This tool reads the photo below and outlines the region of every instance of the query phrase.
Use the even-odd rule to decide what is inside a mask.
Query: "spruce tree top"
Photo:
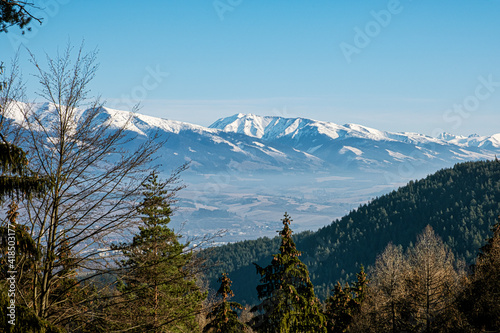
[[[280,253],[283,255],[288,255],[292,257],[297,257],[301,255],[301,252],[296,249],[296,246],[292,238],[292,231],[289,226],[291,222],[290,216],[285,212],[284,218],[282,220],[283,225],[283,229],[279,232],[282,239],[280,247]]]

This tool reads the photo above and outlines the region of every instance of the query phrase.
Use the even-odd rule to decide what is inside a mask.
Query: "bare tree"
[[[132,112],[122,123],[115,123],[103,113],[102,104],[97,99],[88,104],[88,85],[96,73],[96,52],[83,53],[83,47],[79,48],[73,61],[73,49],[69,46],[63,54],[54,59],[48,57],[46,71],[32,54],[32,61],[38,72],[36,76],[41,84],[40,94],[48,103],[41,107],[25,103],[14,103],[11,107],[23,115],[23,147],[27,151],[31,167],[44,177],[50,179],[50,189],[42,198],[29,200],[24,208],[24,222],[40,254],[32,271],[31,288],[20,291],[26,306],[32,310],[37,316],[59,326],[82,315],[93,317],[96,313],[89,313],[87,305],[79,307],[78,301],[69,301],[67,296],[85,286],[85,281],[106,271],[106,260],[102,258],[109,253],[109,243],[112,238],[128,232],[134,222],[135,206],[139,186],[149,173],[148,167],[159,144],[154,137],[131,137],[128,128],[133,120]],[[75,279],[76,272],[87,273],[85,279]],[[132,151],[126,149],[137,142],[138,148]],[[81,305],[88,300],[82,299]]]
[[[376,314],[376,320],[370,323],[371,326],[376,326],[380,331],[391,332],[399,332],[401,323],[401,314],[404,309],[402,307],[407,293],[404,282],[409,270],[409,266],[401,246],[396,246],[390,243],[386,248],[382,254],[377,257],[371,276],[371,281],[368,300],[367,302],[370,307],[370,312]]]
[[[429,225],[424,230],[422,234],[418,236],[416,245],[409,250],[409,258],[411,267],[409,276],[406,281],[409,292],[408,296],[412,309],[412,325],[426,332],[432,332],[446,324],[446,314],[453,309],[455,298],[460,287],[460,278],[463,273],[457,267],[461,266],[456,263],[453,253],[451,251],[434,232]]]
[[[452,253],[435,233],[431,227],[427,226],[417,238],[417,243],[404,254],[401,246],[388,245],[385,250],[377,259],[371,274],[371,280],[368,290],[368,297],[361,310],[360,315],[354,319],[354,323],[348,332],[430,332],[453,331],[460,326],[461,319],[456,306],[456,299],[462,286],[461,282],[464,275],[463,265],[460,261],[456,261]]]

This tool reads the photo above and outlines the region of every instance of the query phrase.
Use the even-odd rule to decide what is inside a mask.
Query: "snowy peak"
[[[127,130],[143,135],[148,135],[154,132],[162,131],[162,132],[178,134],[182,131],[187,131],[213,133],[218,132],[215,130],[211,130],[205,127],[184,122],[159,118],[151,116],[108,108],[102,108],[100,117],[110,122],[112,126],[121,127],[127,124],[126,126]],[[132,120],[129,119],[132,114]]]
[[[264,135],[265,129],[272,119],[269,119],[272,117],[262,117],[251,114],[245,115],[240,113],[229,117],[219,119],[208,127],[222,130],[226,132],[238,133],[248,135],[248,136],[260,138]]]
[[[298,139],[304,137],[313,138],[311,137],[321,136],[332,140],[354,138],[378,141],[399,141],[410,142],[435,141],[435,139],[418,134],[412,133],[394,133],[386,132],[356,124],[350,124],[340,125],[330,122],[319,121],[302,118],[289,118],[266,116],[261,116],[250,114],[246,115],[241,113],[226,118],[222,118],[213,123],[210,127],[221,130],[225,132],[242,134],[266,140],[274,140],[283,138]]]
[[[208,127],[226,132],[243,134],[251,137],[267,139],[276,138],[289,135],[293,135],[299,128],[302,128],[314,121],[300,118],[286,118],[271,116],[260,116],[252,114],[241,114],[241,113],[225,118],[221,118]]]
[[[287,118],[272,116],[261,116],[250,114],[239,114],[220,119],[213,123],[209,128],[215,128],[225,132],[238,133],[266,140],[272,140],[287,137],[292,139],[296,139],[302,136],[323,135],[332,139],[335,139],[348,136],[361,137],[365,137],[369,133],[378,132],[370,137],[383,136],[378,131],[361,126],[352,124],[344,126],[341,126],[334,123],[301,118]]]
[[[478,147],[485,148],[487,147],[500,148],[500,133],[490,136],[481,136],[477,134],[472,134],[468,136],[455,135],[444,132],[437,137],[450,144],[465,147]]]
[[[236,114],[230,117],[219,119],[208,128],[183,122],[164,119],[107,108],[99,108],[96,120],[97,124],[108,124],[110,130],[126,126],[127,136],[131,145],[138,145],[144,138],[158,135],[163,139],[167,139],[168,143],[158,153],[169,164],[180,164],[191,160],[192,169],[199,172],[215,172],[222,170],[281,172],[286,170],[308,172],[354,172],[358,171],[385,172],[391,168],[397,169],[403,164],[426,166],[433,170],[462,161],[482,159],[491,159],[500,154],[500,134],[487,137],[474,135],[467,137],[444,133],[437,138],[415,133],[399,133],[387,132],[355,124],[340,125],[333,123],[301,118],[288,118],[273,116],[260,116],[252,114]],[[56,120],[53,104],[32,105],[41,120],[48,125]],[[94,110],[78,110],[74,112],[77,119]],[[13,120],[22,122],[22,117],[13,110],[10,116]]]

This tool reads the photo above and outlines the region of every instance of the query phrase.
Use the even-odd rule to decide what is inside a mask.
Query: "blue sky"
[[[35,91],[36,84],[24,45],[43,61],[44,52],[54,56],[58,48],[62,50],[69,41],[77,47],[85,39],[86,50],[98,49],[99,71],[91,86],[93,94],[102,96],[110,107],[129,109],[132,104],[141,101],[141,113],[208,126],[216,119],[241,112],[292,117],[298,116],[339,123],[356,123],[382,130],[420,132],[431,136],[443,131],[465,135],[472,134],[489,135],[500,132],[500,0],[442,0],[361,1],[235,0],[195,1],[178,0],[154,1],[34,0],[43,10],[44,23],[23,36],[14,28],[0,36],[0,58],[7,64],[21,45],[20,59],[29,92]]]

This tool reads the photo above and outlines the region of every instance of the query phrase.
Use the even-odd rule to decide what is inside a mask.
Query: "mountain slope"
[[[489,137],[460,137],[444,133],[439,139],[413,133],[398,133],[386,132],[354,124],[339,125],[332,123],[301,118],[266,117],[239,114],[217,120],[208,128],[196,125],[138,114],[134,114],[132,121],[128,125],[129,138],[136,137],[137,143],[146,136],[158,135],[169,142],[160,149],[161,158],[168,161],[172,167],[186,161],[192,161],[192,171],[199,173],[208,173],[223,170],[235,172],[299,172],[306,173],[315,172],[339,175],[359,172],[386,173],[390,171],[399,175],[404,174],[401,170],[411,168],[419,170],[417,177],[440,168],[452,165],[456,162],[481,159],[492,159],[496,154],[500,154],[500,134]],[[109,122],[117,126],[123,125],[130,116],[129,112],[105,108],[101,108],[100,118],[102,122]],[[47,103],[35,105],[43,123],[50,123],[53,106]],[[18,114],[13,114],[12,118],[17,120],[22,119]],[[81,110],[76,114],[85,112]]]
[[[458,162],[492,158],[500,153],[498,142],[499,135],[488,137],[459,137],[448,134],[435,138],[413,133],[391,133],[353,124],[341,125],[302,118],[265,117],[240,114],[217,120],[211,128],[138,114],[134,114],[127,126],[126,144],[132,149],[136,148],[148,138],[157,135],[164,143],[158,151],[155,163],[160,165],[160,171],[166,176],[173,169],[186,162],[191,162],[190,168],[182,177],[189,187],[180,193],[179,211],[173,221],[180,227],[186,222],[183,232],[191,237],[214,233],[221,229],[228,229],[227,236],[220,241],[225,242],[275,235],[273,224],[285,210],[297,218],[295,231],[316,229],[326,225],[334,218],[342,216],[351,209],[373,197],[393,189],[409,180],[423,177],[444,167],[449,167]],[[102,107],[98,118],[101,123],[109,122],[114,126],[125,125],[131,113]],[[44,124],[53,123],[53,105],[47,103],[33,105]],[[12,109],[11,119],[21,123],[24,117]],[[78,110],[77,117],[89,110]]]
[[[377,172],[400,168],[405,164],[414,167],[424,168],[428,171],[451,165],[455,162],[461,161],[493,158],[495,152],[500,150],[500,135],[467,138],[445,134],[435,138],[415,133],[400,133],[386,132],[356,124],[339,125],[332,123],[301,118],[263,117],[251,114],[238,114],[230,117],[220,119],[213,123],[209,128],[221,130],[227,133],[239,134],[260,139],[266,144],[278,147],[292,147],[296,150],[314,156],[339,171],[346,172],[350,169]]]
[[[430,224],[459,257],[464,258],[469,264],[473,261],[479,248],[489,236],[490,229],[500,211],[500,162],[467,162],[440,171],[424,179],[413,182],[354,210],[342,218],[315,232],[303,232],[293,236],[298,249],[303,252],[302,261],[307,264],[319,297],[325,298],[336,281],[340,279],[351,280],[361,264],[368,266],[373,264],[377,254],[381,253],[389,241],[407,247],[426,226]],[[258,283],[258,278],[252,263],[256,262],[260,265],[267,265],[271,259],[272,254],[277,253],[279,245],[279,239],[261,238],[257,240],[234,243],[212,249],[208,252],[211,264],[219,260],[220,266],[213,268],[209,275],[213,280],[219,272],[226,271],[233,281],[234,290],[238,301],[252,303],[256,302],[256,293],[255,288]],[[279,230],[279,221],[276,221],[275,228]]]

